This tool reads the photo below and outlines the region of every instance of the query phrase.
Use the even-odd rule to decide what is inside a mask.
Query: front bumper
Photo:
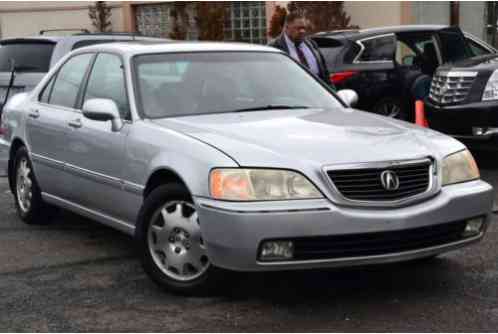
[[[473,134],[472,127],[487,128],[494,128],[498,127],[498,101],[482,102],[470,103],[462,105],[450,105],[440,106],[432,103],[429,99],[425,99],[425,109],[430,128],[434,129],[439,131],[459,138],[476,139],[489,139],[490,136],[480,136]]]
[[[493,201],[493,190],[491,186],[480,180],[444,187],[437,196],[418,204],[394,209],[376,209],[337,207],[326,199],[295,201],[242,203],[222,202],[198,197],[194,199],[198,208],[202,231],[208,255],[214,265],[224,268],[243,271],[265,271],[361,265],[402,261],[434,255],[462,247],[477,241],[483,237],[486,227],[482,233],[472,238],[399,252],[363,256],[326,259],[309,259],[302,261],[262,262],[258,260],[258,250],[262,241],[272,239],[287,239],[307,237],[335,236],[406,230],[459,221],[483,215],[488,223]]]

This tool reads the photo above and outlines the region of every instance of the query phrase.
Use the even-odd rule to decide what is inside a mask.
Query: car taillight
[[[341,72],[333,73],[330,75],[330,78],[331,82],[335,84],[339,84],[357,74],[359,73],[356,71],[343,71],[345,72]]]

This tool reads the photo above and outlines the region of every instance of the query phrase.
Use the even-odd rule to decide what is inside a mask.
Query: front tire
[[[138,219],[136,230],[136,238],[143,268],[153,281],[165,289],[182,294],[191,295],[207,294],[213,291],[223,278],[225,271],[215,267],[210,263],[202,236],[196,209],[188,191],[181,184],[167,184],[158,187],[149,194],[145,200]]]
[[[46,204],[41,197],[41,191],[37,182],[27,149],[24,147],[20,147],[15,154],[14,167],[13,172],[15,205],[19,216],[26,224],[45,224],[53,217],[54,209]]]

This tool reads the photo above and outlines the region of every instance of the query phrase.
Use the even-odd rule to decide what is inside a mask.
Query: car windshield
[[[136,76],[139,107],[147,118],[155,118],[241,111],[251,111],[288,108],[327,108],[341,106],[337,99],[315,79],[287,56],[277,53],[249,52],[203,52],[201,53],[186,53],[143,55],[135,57],[134,63]]]
[[[0,72],[7,72],[12,70],[12,61],[14,61],[15,65],[19,67],[24,67],[23,72],[48,72],[50,66],[50,62],[55,43],[43,42],[18,42],[12,43],[11,42],[0,45]]]

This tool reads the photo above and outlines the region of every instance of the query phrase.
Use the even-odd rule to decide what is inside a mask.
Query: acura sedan
[[[266,271],[361,265],[429,258],[479,241],[485,235],[493,199],[492,187],[481,180],[474,158],[461,143],[445,135],[400,121],[352,109],[355,95],[351,90],[335,93],[285,54],[275,49],[262,46],[217,43],[117,44],[85,47],[72,52],[58,63],[32,92],[15,95],[8,103],[2,121],[0,142],[10,153],[8,170],[10,184],[20,218],[29,224],[47,222],[57,206],[68,209],[134,236],[137,242],[144,269],[161,286],[180,293],[197,293],[207,291],[227,278],[230,271]]]

